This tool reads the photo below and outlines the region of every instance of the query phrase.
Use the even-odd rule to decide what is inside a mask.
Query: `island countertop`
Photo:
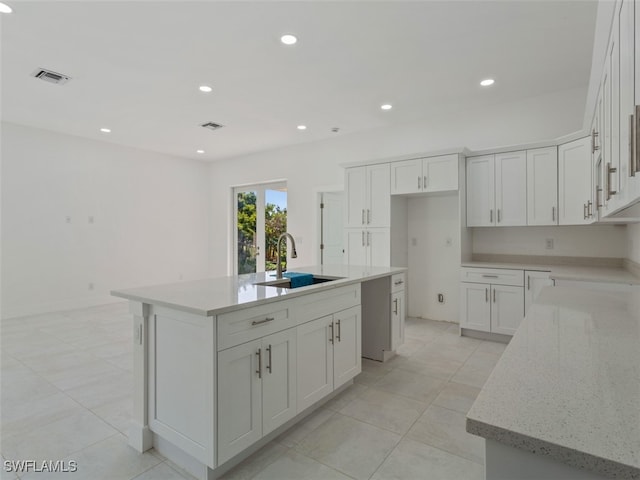
[[[598,292],[568,287],[547,287],[534,303],[467,415],[467,431],[485,438],[613,478],[640,478],[640,293]]]
[[[291,288],[257,285],[255,283],[275,280],[275,272],[268,272],[222,277],[118,290],[111,291],[112,295],[135,301],[163,306],[201,315],[211,316],[226,312],[308,294],[314,292],[389,276],[406,271],[404,267],[371,267],[346,265],[296,267],[290,271],[307,273],[323,277],[339,277],[339,279],[305,287]]]

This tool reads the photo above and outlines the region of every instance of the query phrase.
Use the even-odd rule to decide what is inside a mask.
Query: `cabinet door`
[[[390,227],[390,210],[391,206],[390,191],[390,164],[380,164],[366,167],[367,177],[367,194],[366,217],[366,223],[368,227]]]
[[[344,243],[345,253],[343,257],[344,263],[346,265],[368,265],[369,260],[368,255],[369,250],[366,245],[367,237],[367,232],[361,228],[355,229],[347,228],[344,232]]]
[[[367,265],[389,267],[390,263],[391,246],[390,241],[390,228],[379,228],[377,229],[371,229],[366,232],[366,237],[365,241],[368,249],[368,261]]]
[[[262,338],[263,358],[262,406],[263,436],[269,433],[292,418],[297,414],[296,401],[297,390],[296,385],[296,358],[297,354],[296,343],[296,328],[292,328]]]
[[[491,332],[504,334],[513,335],[524,318],[524,288],[513,286],[491,285]]]
[[[403,194],[420,192],[422,188],[422,160],[417,159],[391,163],[391,194]]]
[[[398,347],[404,343],[405,304],[405,292],[402,290],[392,294],[391,299],[391,350],[395,351]]]
[[[527,225],[527,178],[526,151],[495,154],[495,192],[496,226],[522,226]]]
[[[263,371],[259,371],[259,353],[264,360],[264,353],[261,347],[261,339],[224,350],[218,353],[218,410],[217,414],[218,422],[218,464],[221,464],[246,448],[262,437],[261,396],[261,378]]]
[[[608,179],[610,191],[616,193],[611,195],[611,199],[609,207],[612,211],[620,205],[620,175],[621,171],[620,166],[620,87],[620,45],[619,41],[620,33],[619,15],[615,14],[614,19],[609,47],[610,53],[610,57],[608,61],[608,65],[610,78],[609,99],[609,134],[610,172],[608,172]]]
[[[453,154],[427,158],[422,161],[422,165],[423,179],[422,183],[424,192],[429,192],[452,191],[458,189],[458,154]]]
[[[549,277],[549,272],[531,271],[525,271],[525,316],[528,311],[530,306],[537,298],[543,288],[547,286],[553,286],[553,281]]]
[[[486,284],[466,283],[461,283],[460,308],[460,327],[489,332],[491,328],[490,284]]]
[[[331,331],[334,318],[330,315],[306,323],[297,327],[297,409],[299,413],[333,391],[333,348]]]
[[[466,165],[467,227],[480,226],[491,226],[495,224],[495,191],[494,158],[493,154],[485,156],[468,158]]]
[[[559,177],[559,225],[570,225],[589,224],[593,222],[593,216],[589,216],[589,207],[593,213],[592,194],[592,173],[590,143],[590,136],[566,144],[560,145],[558,149]]]
[[[527,221],[527,225],[555,225],[558,221],[557,209],[558,197],[558,174],[557,147],[549,147],[527,151]]]
[[[367,180],[365,167],[355,167],[345,169],[345,188],[347,192],[345,206],[345,227],[361,227],[365,225],[366,221],[366,203],[367,197],[366,192]]]
[[[357,306],[334,314],[333,350],[334,362],[333,375],[334,381],[333,383],[334,389],[339,387],[354,377],[361,372],[361,307]]]

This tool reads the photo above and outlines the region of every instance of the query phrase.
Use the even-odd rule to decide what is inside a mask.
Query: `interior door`
[[[343,263],[344,251],[343,241],[344,239],[343,216],[343,204],[344,192],[323,192],[321,195],[321,203],[320,216],[321,214],[320,229],[321,233],[320,240],[320,265],[339,265]]]

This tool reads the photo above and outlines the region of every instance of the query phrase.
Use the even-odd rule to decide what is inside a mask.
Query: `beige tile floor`
[[[395,358],[384,364],[363,359],[363,371],[349,388],[225,475],[223,479],[376,479],[483,479],[483,440],[465,432],[465,415],[504,349],[505,345],[459,337],[456,325],[419,319],[407,319],[406,340]],[[2,320],[0,327],[0,451],[3,460],[75,460],[78,466],[78,472],[65,474],[29,473],[17,475],[0,468],[0,480],[21,478],[39,480],[53,478],[123,480],[175,480],[192,478],[154,451],[139,454],[127,445],[126,432],[131,412],[132,366],[132,327],[125,303],[73,311]]]

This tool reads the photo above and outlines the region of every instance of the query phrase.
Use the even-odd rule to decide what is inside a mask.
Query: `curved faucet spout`
[[[291,258],[297,258],[297,253],[296,248],[295,241],[293,237],[290,233],[285,232],[279,236],[277,243],[277,261],[276,278],[281,280],[282,276],[281,254],[282,255],[281,249],[282,250],[282,242],[284,239],[286,244],[286,238],[289,238],[291,242],[292,250]]]

